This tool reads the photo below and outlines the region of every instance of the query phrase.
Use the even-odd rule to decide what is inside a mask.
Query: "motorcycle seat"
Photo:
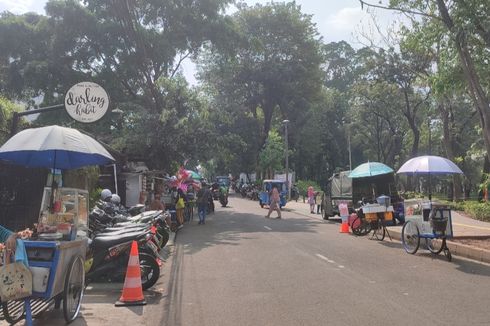
[[[128,223],[130,224],[119,225],[115,225],[112,227],[108,227],[103,230],[104,233],[109,232],[115,231],[128,230],[141,229],[149,227],[149,225],[145,223]]]
[[[149,230],[149,227],[145,226],[144,227],[132,228],[122,228],[113,230],[109,230],[105,229],[101,231],[98,235],[103,236],[117,235],[122,234],[129,233],[140,232],[145,230]]]
[[[145,237],[148,231],[140,231],[134,232],[126,233],[118,235],[100,236],[96,236],[93,240],[93,246],[96,248],[108,248],[113,246],[119,244],[127,242],[134,240],[139,240],[144,237]]]

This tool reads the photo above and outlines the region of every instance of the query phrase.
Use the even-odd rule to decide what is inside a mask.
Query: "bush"
[[[451,208],[451,210],[458,211],[465,211],[465,202],[463,201],[459,201],[457,202],[444,200],[440,199],[436,199],[436,201],[447,206]]]
[[[423,198],[424,196],[424,194],[417,192],[411,191],[407,191],[399,194],[405,199]]]
[[[481,203],[479,202],[469,201],[464,203],[464,211],[470,215],[472,217],[478,220],[490,222],[490,204],[489,202],[485,202]]]
[[[314,181],[308,180],[298,180],[296,183],[298,190],[301,196],[306,196],[307,194],[307,190],[309,186],[312,186],[316,192],[322,188]]]

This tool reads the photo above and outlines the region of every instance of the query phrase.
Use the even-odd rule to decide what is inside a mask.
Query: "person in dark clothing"
[[[202,188],[198,191],[197,196],[196,202],[198,207],[199,224],[205,224],[205,220],[207,209],[208,203],[211,196],[211,192],[209,188],[207,187],[206,183],[202,183]]]

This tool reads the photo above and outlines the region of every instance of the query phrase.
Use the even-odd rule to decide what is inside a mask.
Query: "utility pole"
[[[289,120],[283,120],[283,122],[285,126],[285,161],[286,175],[287,193],[288,191],[287,197],[288,202],[290,200],[291,186],[289,180],[289,171],[288,152],[288,126]]]

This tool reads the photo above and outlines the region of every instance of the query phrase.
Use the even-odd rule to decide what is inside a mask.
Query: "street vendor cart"
[[[429,201],[425,201],[422,199],[405,200],[405,213],[406,221],[402,230],[402,241],[404,249],[407,253],[414,254],[418,251],[420,244],[422,238],[426,248],[432,253],[436,255],[443,252],[447,259],[451,262],[452,256],[445,241],[453,237],[453,233],[451,213],[451,209],[444,205]]]
[[[6,302],[2,304],[4,318],[10,323],[14,323],[25,317],[29,325],[32,318],[32,310],[31,305],[42,305],[47,306],[54,301],[56,309],[63,303],[63,314],[67,323],[73,321],[79,313],[85,285],[84,264],[85,254],[87,250],[87,237],[83,236],[87,230],[88,204],[88,192],[83,190],[68,188],[60,188],[55,190],[55,206],[59,206],[59,211],[51,210],[50,203],[52,188],[46,187],[44,192],[37,231],[31,240],[24,241],[30,271],[32,275],[32,296],[23,300],[18,300],[14,302]]]
[[[87,245],[86,231],[88,230],[88,192],[84,190],[58,187],[54,177],[55,169],[74,169],[90,165],[100,165],[112,162],[113,158],[98,142],[74,129],[55,126],[27,129],[15,135],[0,148],[0,158],[28,167],[39,167],[52,168],[51,187],[45,187],[36,232],[31,239],[24,241],[29,269],[32,275],[32,295],[22,300],[3,302],[3,315],[8,322],[13,323],[25,317],[27,325],[32,325],[32,308],[41,306],[46,307],[46,303],[54,302],[57,309],[63,303],[63,312],[66,322],[70,323],[77,317],[80,310],[85,285],[84,262]]]
[[[453,236],[451,213],[451,209],[432,200],[431,175],[463,174],[460,168],[450,160],[437,156],[428,155],[413,158],[404,163],[397,172],[398,174],[419,175],[425,175],[428,179],[428,187],[429,191],[428,200],[419,199],[411,200],[405,200],[405,217],[406,221],[402,230],[402,242],[406,253],[415,254],[419,248],[420,244],[420,239],[424,239],[427,249],[434,254],[438,254],[443,251],[449,262],[453,258],[445,241]]]

